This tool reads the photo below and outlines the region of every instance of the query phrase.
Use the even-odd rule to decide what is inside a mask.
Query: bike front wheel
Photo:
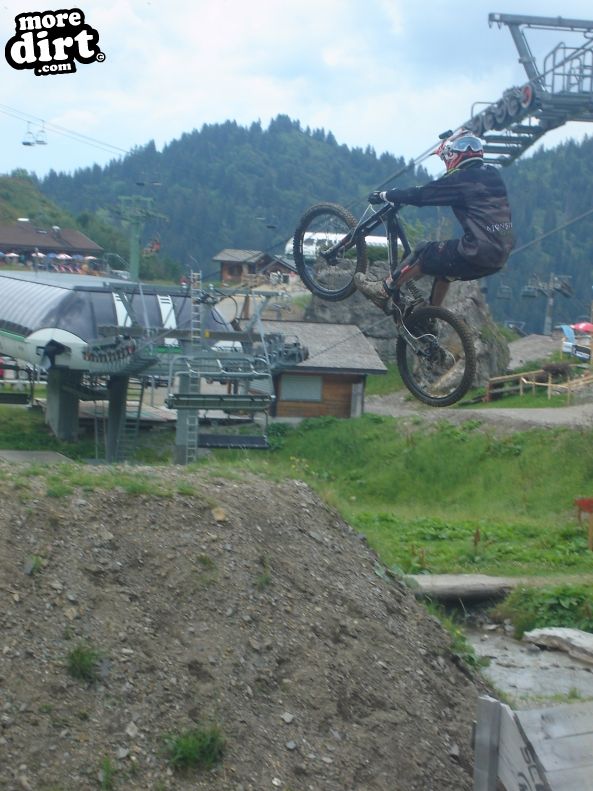
[[[432,306],[415,309],[404,321],[397,341],[396,352],[397,365],[404,384],[417,399],[431,406],[442,407],[456,403],[467,393],[473,382],[476,370],[476,358],[474,345],[468,328],[461,318],[445,308]]]
[[[315,295],[327,301],[340,301],[350,296],[356,289],[353,278],[357,272],[365,272],[367,267],[366,241],[362,235],[341,247],[336,247],[341,240],[347,237],[351,230],[356,227],[357,221],[349,211],[337,204],[326,203],[313,206],[303,215],[295,232],[293,240],[293,249],[294,259],[298,274],[305,285]]]

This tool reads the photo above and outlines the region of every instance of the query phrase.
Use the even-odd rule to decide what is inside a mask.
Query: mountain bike
[[[387,203],[379,207],[369,206],[358,221],[345,207],[331,203],[321,203],[311,207],[301,218],[293,238],[294,261],[301,280],[314,295],[329,301],[343,301],[356,291],[354,274],[366,271],[368,265],[367,242],[380,239],[387,248],[389,268],[395,280],[401,261],[412,251],[399,215],[399,206]],[[393,318],[397,330],[396,362],[404,384],[417,399],[431,406],[444,407],[458,402],[471,387],[476,372],[476,354],[469,329],[463,319],[447,309],[427,304],[415,282],[410,281],[392,297],[385,312]],[[380,228],[383,234],[372,235]]]

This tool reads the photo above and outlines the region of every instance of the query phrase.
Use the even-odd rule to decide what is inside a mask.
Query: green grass
[[[101,791],[113,791],[114,787],[114,779],[116,772],[116,768],[109,757],[105,756],[102,761],[100,769],[98,774],[99,774],[100,785]]]
[[[274,478],[293,477],[306,480],[358,530],[364,533],[385,564],[409,572],[477,572],[501,575],[593,574],[593,553],[587,552],[586,529],[577,523],[572,499],[593,491],[593,432],[588,430],[534,430],[498,437],[483,430],[475,419],[457,427],[445,422],[422,428],[390,418],[367,415],[350,421],[327,418],[306,421],[275,438],[277,450],[270,454],[217,455],[215,463],[234,470],[239,462]]]
[[[63,442],[55,438],[44,421],[43,413],[39,410],[5,405],[0,405],[0,448],[14,450],[50,450],[62,453],[69,458],[76,459],[93,458],[95,453],[94,441],[87,439],[73,443]]]
[[[203,769],[208,769],[213,767],[222,760],[224,749],[224,739],[219,727],[214,726],[207,728],[196,728],[185,731],[179,734],[165,737],[165,742],[168,759],[172,767],[177,770],[186,770],[194,768]]]
[[[454,615],[446,611],[442,606],[429,602],[426,606],[429,612],[437,618],[445,629],[449,634],[451,641],[450,649],[452,653],[468,665],[475,668],[487,666],[490,661],[486,658],[479,658],[476,654],[472,646],[467,639],[463,629]]]
[[[504,601],[493,610],[493,616],[501,620],[509,619],[515,628],[515,636],[520,639],[526,631],[550,626],[571,628],[593,632],[593,585],[566,584],[539,588],[527,587],[518,587],[509,594]]]
[[[393,363],[386,363],[387,370],[387,374],[372,375],[368,375],[365,390],[366,396],[379,395],[385,395],[402,390],[404,387],[402,380],[396,365]]]
[[[317,418],[294,427],[272,423],[269,433],[273,451],[217,451],[183,471],[167,484],[145,472],[106,468],[90,470],[74,463],[47,467],[32,465],[17,472],[3,470],[2,484],[19,490],[21,497],[30,497],[36,477],[45,479],[47,496],[65,498],[78,490],[117,489],[135,496],[195,496],[203,500],[190,476],[197,472],[204,476],[241,478],[245,469],[274,479],[295,478],[305,480],[358,531],[364,534],[386,567],[403,573],[483,573],[503,576],[538,577],[558,585],[580,583],[593,586],[593,553],[587,550],[587,526],[578,524],[573,500],[579,496],[593,496],[593,428],[532,430],[497,436],[473,417],[457,427],[443,420],[429,426],[420,420],[401,420],[368,414],[356,419]],[[31,411],[0,408],[0,436],[7,447],[12,436],[40,443],[47,441],[46,428]],[[271,582],[271,570],[263,560],[254,580],[256,588],[264,591]],[[211,584],[214,570],[198,558],[196,584]],[[525,613],[537,608],[538,618],[545,608],[526,599],[518,609]],[[552,592],[549,596],[567,602],[566,596]],[[72,446],[72,457],[81,453],[79,445]],[[566,615],[562,604],[557,611]]]
[[[67,657],[67,668],[69,673],[73,678],[91,683],[95,682],[99,676],[99,663],[102,657],[100,653],[84,642],[81,642],[71,650]]]

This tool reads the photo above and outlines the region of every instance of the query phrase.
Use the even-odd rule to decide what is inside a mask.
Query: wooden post
[[[590,551],[593,551],[593,498],[585,498],[581,497],[579,498],[575,498],[574,503],[578,510],[578,516],[579,524],[582,524],[582,514],[586,512],[589,516],[588,521],[588,547]]]

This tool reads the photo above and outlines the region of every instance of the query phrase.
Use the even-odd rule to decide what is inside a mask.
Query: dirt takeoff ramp
[[[363,539],[301,482],[275,483],[246,475],[231,480],[174,468],[115,468],[62,467],[58,489],[53,468],[24,475],[22,466],[0,461],[0,634],[0,789],[59,789],[69,791],[98,787],[108,774],[112,788],[132,791],[151,789],[227,791],[471,791],[473,772],[472,725],[483,686],[451,650],[450,637],[417,601],[410,590],[386,574]],[[165,750],[165,738],[216,724],[224,741],[224,753],[212,769],[176,770]],[[83,646],[95,651],[95,672],[90,681],[73,677],[69,668],[72,650]]]

